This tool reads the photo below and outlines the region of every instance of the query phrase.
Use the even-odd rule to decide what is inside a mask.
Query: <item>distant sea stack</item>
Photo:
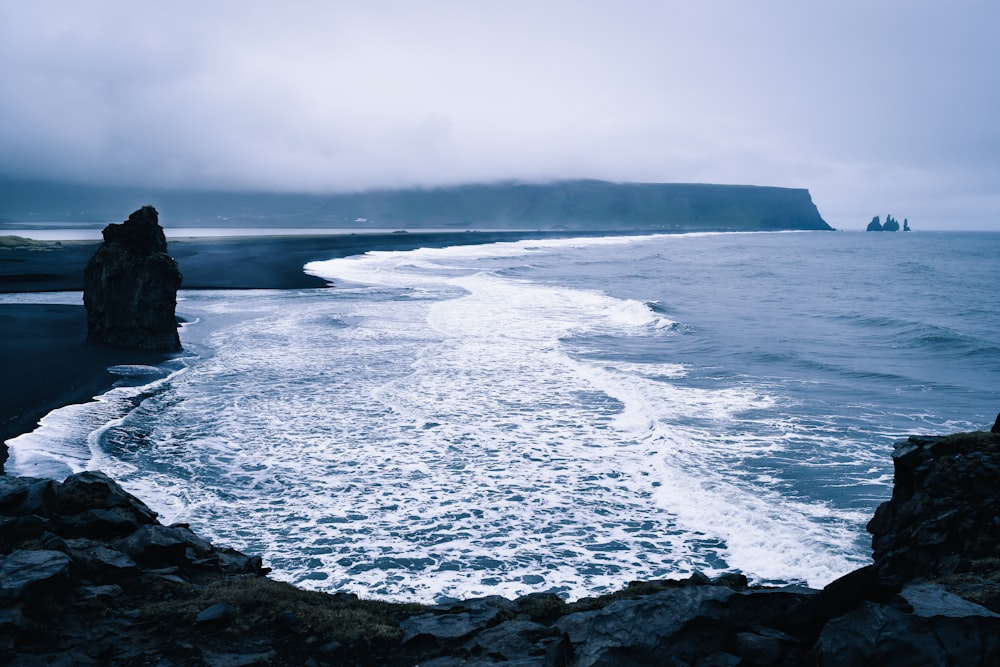
[[[131,214],[124,223],[107,225],[103,231],[104,241],[88,263],[84,275],[84,302],[87,312],[89,340],[124,347],[168,352],[181,350],[175,314],[176,294],[182,279],[177,262],[168,254],[165,235],[158,221],[157,211],[151,206],[146,206]]]
[[[875,231],[882,231],[895,232],[900,230],[899,222],[890,214],[886,216],[885,224],[881,224],[879,216],[875,216],[865,229],[870,232]],[[910,231],[908,220],[904,218],[902,231]]]

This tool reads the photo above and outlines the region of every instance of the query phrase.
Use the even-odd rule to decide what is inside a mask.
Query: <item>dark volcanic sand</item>
[[[309,261],[336,258],[378,250],[404,250],[426,247],[477,244],[533,238],[551,238],[586,235],[586,232],[448,232],[444,233],[415,232],[300,236],[210,237],[168,239],[168,252],[178,261],[183,277],[182,289],[294,289],[325,286],[325,281],[302,273],[302,266]],[[44,244],[44,250],[0,247],[0,292],[24,292],[82,290],[83,269],[99,245],[99,241]]]
[[[0,304],[0,366],[3,378],[0,382],[0,442],[33,429],[39,419],[53,409],[69,404],[83,402],[103,392],[113,384],[115,377],[106,371],[109,366],[124,364],[156,364],[165,358],[163,354],[117,348],[86,341],[86,316],[84,306]]]

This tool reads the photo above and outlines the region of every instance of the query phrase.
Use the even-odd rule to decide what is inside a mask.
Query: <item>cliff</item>
[[[995,665],[1000,661],[1000,533],[996,490],[1000,484],[1000,433],[966,433],[941,438],[915,437],[896,445],[893,498],[879,508],[868,529],[873,533],[874,562],[817,591],[797,586],[770,588],[748,586],[742,574],[632,583],[616,594],[568,603],[551,594],[533,594],[514,600],[491,597],[429,607],[361,600],[355,595],[305,592],[268,579],[259,559],[213,546],[182,525],[162,526],[150,509],[99,472],[79,473],[62,482],[0,476],[0,652],[11,664],[336,665],[623,665]]]
[[[700,184],[615,183],[599,181],[563,181],[544,184],[513,183],[469,185],[445,188],[366,192],[327,198],[322,209],[333,215],[346,218],[353,216],[389,226],[483,226],[562,227],[586,229],[636,229],[672,231],[698,229],[743,230],[828,230],[806,189]]]
[[[28,223],[33,220],[77,222],[108,219],[137,198],[153,200],[177,222],[186,226],[300,227],[396,229],[446,228],[463,229],[535,229],[683,231],[688,230],[829,230],[806,189],[736,185],[660,183],[616,183],[594,180],[573,180],[538,183],[506,182],[472,184],[448,187],[377,190],[351,193],[317,194],[146,190],[5,181],[0,180],[0,218]]]
[[[107,225],[102,232],[104,240],[85,268],[83,301],[87,312],[88,340],[144,350],[177,351],[181,349],[175,313],[177,292],[182,278],[176,261],[167,254],[167,243],[155,208],[147,206],[132,213],[124,223]]]

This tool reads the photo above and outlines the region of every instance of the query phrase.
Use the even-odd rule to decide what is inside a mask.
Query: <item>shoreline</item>
[[[6,441],[33,430],[43,416],[60,407],[87,402],[112,388],[118,378],[107,371],[108,366],[127,364],[156,365],[170,358],[168,354],[112,347],[86,341],[86,314],[82,302],[78,305],[31,303],[0,303],[0,367],[4,368],[4,378],[0,383],[0,475],[7,457]],[[184,277],[181,289],[304,289],[328,287],[327,281],[303,272],[303,266],[310,261],[338,258],[374,251],[393,251],[535,239],[619,235],[613,232],[468,232],[363,234],[287,235],[174,238],[168,242],[168,252],[177,260]],[[0,247],[0,294],[82,291],[84,266],[101,243],[81,241],[43,242]]]
[[[456,231],[452,232],[394,232],[388,233],[193,237],[168,238],[168,253],[177,260],[183,276],[182,289],[296,289],[327,286],[326,281],[304,273],[301,268],[310,261],[339,258],[375,251],[397,251],[525,240],[628,235],[636,232],[540,231],[511,232]],[[0,230],[0,293],[79,291],[83,290],[83,270],[101,241],[25,241],[6,245],[2,243],[5,230]]]
[[[7,458],[6,441],[33,430],[44,416],[57,409],[68,405],[88,402],[113,387],[120,378],[107,371],[108,367],[127,364],[156,365],[168,359],[169,355],[153,352],[112,347],[86,340],[86,314],[83,305],[41,304],[0,304],[0,367],[4,368],[5,379],[0,386],[0,463]]]

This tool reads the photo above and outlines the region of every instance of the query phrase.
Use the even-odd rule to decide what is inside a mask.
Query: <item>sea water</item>
[[[913,433],[937,434],[988,427],[1000,406],[1000,234],[940,233],[882,234],[813,232],[667,235],[533,241],[361,255],[312,263],[304,270],[329,280],[331,288],[283,291],[183,291],[177,311],[189,321],[180,333],[187,355],[161,371],[131,367],[116,369],[131,380],[92,403],[53,411],[36,431],[11,441],[11,472],[59,477],[80,469],[103,469],[154,508],[165,522],[185,522],[213,541],[262,556],[276,577],[312,588],[402,601],[551,591],[572,599],[616,590],[631,580],[739,571],[762,583],[796,582],[818,587],[870,560],[866,521],[892,490],[892,442]]]

